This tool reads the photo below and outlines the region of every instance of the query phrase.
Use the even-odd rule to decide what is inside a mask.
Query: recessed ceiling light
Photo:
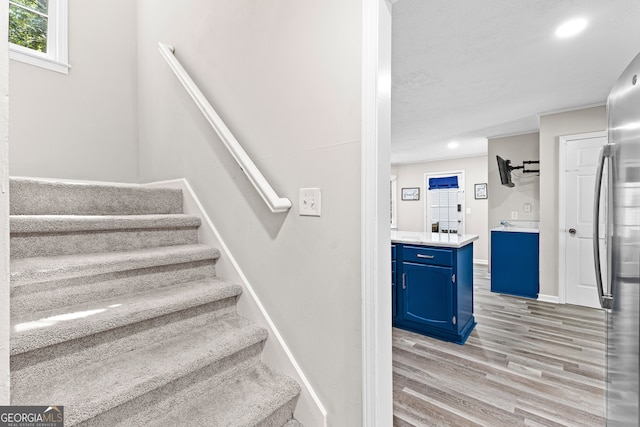
[[[560,38],[564,38],[572,36],[577,34],[581,32],[586,26],[588,22],[584,19],[580,18],[567,21],[560,25],[556,30],[555,35]]]
[[[446,146],[450,149],[454,149],[458,147],[459,145],[459,143],[454,141],[452,142],[451,142]]]

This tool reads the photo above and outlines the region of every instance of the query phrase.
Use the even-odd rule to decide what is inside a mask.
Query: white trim
[[[364,0],[362,4],[362,71],[361,186],[362,190],[361,209],[361,279],[362,301],[361,309],[362,327],[362,426],[373,427],[390,427],[393,422],[391,311],[391,267],[389,201],[390,157],[391,37],[391,4],[386,0]]]
[[[489,265],[489,261],[485,259],[473,259],[473,264],[482,265]]]
[[[540,294],[538,294],[538,298],[537,299],[538,301],[551,303],[558,304],[563,304],[565,303],[560,301],[560,297],[556,296]]]
[[[559,141],[558,178],[558,274],[558,301],[564,305],[567,299],[566,292],[565,269],[566,235],[564,231],[566,228],[566,185],[565,178],[566,156],[566,146],[568,141],[574,140],[607,137],[607,131],[599,131],[585,133],[560,136]]]
[[[397,229],[397,175],[391,175],[390,182],[391,212],[391,218],[390,225],[391,229]]]
[[[605,101],[577,106],[574,106],[566,108],[542,112],[538,114],[538,123],[540,122],[540,118],[544,116],[553,115],[557,114],[564,113],[597,107],[606,106],[606,99]]]
[[[159,43],[159,49],[162,56],[166,61],[176,76],[198,107],[230,153],[269,208],[274,213],[286,212],[291,208],[292,204],[288,198],[279,197],[234,136],[208,101],[195,83],[174,55],[174,48],[164,43]]]
[[[8,21],[8,2],[2,1],[0,5],[0,16],[4,17],[0,27],[0,38],[4,41],[0,42],[0,188],[0,405],[10,405],[10,274],[9,186],[9,125],[8,121],[9,113],[9,74],[8,45],[5,41],[8,37],[7,25]]]
[[[68,74],[70,66],[68,63],[68,0],[49,0],[49,6],[47,37],[47,53],[38,52],[20,45],[9,43],[9,58],[18,61],[50,70],[64,74]]]
[[[302,387],[302,391],[297,403],[295,416],[302,424],[310,426],[327,426],[327,411],[288,346],[234,257],[231,253],[194,192],[186,179],[182,178],[171,180],[142,184],[147,187],[180,188],[183,192],[185,213],[200,216],[203,222],[199,230],[199,241],[204,244],[215,246],[221,251],[222,255],[216,264],[216,274],[227,280],[242,284],[245,291],[243,295],[248,295],[249,298],[241,298],[238,302],[238,313],[266,328],[269,332],[269,336],[275,338],[275,342],[271,339],[267,340],[263,353],[263,358],[273,367],[283,371],[298,381]]]

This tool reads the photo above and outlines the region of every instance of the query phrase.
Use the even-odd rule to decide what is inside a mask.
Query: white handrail
[[[227,127],[174,55],[174,48],[164,43],[159,43],[160,52],[203,114],[239,165],[272,212],[276,213],[288,211],[292,205],[290,199],[279,197]]]

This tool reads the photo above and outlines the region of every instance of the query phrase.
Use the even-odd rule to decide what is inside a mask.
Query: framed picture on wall
[[[420,190],[419,186],[414,188],[402,188],[402,200],[419,200],[420,196]]]
[[[488,198],[487,189],[487,183],[478,183],[477,185],[476,183],[474,187],[475,191],[475,199],[486,199]]]

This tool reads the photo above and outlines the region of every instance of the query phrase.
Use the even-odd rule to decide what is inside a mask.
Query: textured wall
[[[305,1],[193,0],[174,2],[138,1],[138,54],[141,181],[152,181],[185,176],[240,265],[327,408],[330,426],[361,426],[362,351],[361,346],[361,150],[361,35],[362,7],[360,1],[328,0]],[[293,200],[294,207],[286,214],[272,215],[158,53],[157,42],[175,45],[176,55],[278,193]],[[322,188],[322,218],[298,216],[298,188],[315,187]]]
[[[552,296],[559,296],[558,275],[558,221],[559,211],[558,200],[559,136],[606,130],[607,126],[606,117],[606,108],[602,106],[554,114],[540,116],[540,153],[541,167],[540,186],[541,190],[540,211],[540,294]]]
[[[489,199],[474,199],[474,183],[487,183],[487,156],[474,156],[447,160],[419,163],[394,165],[391,172],[396,174],[398,191],[397,197],[398,217],[398,230],[424,231],[425,205],[425,173],[432,173],[456,171],[464,170],[465,174],[465,207],[471,209],[471,213],[464,216],[466,222],[465,233],[478,235],[479,239],[474,242],[474,259],[488,261],[488,244],[487,209],[488,203],[493,196],[489,190]],[[421,187],[420,201],[401,201],[401,195],[402,187]]]
[[[94,0],[69,0],[69,61],[72,67],[66,75],[16,61],[10,60],[11,124],[11,175],[24,176],[132,182],[138,178],[136,95],[136,2],[121,0],[105,2]]]

